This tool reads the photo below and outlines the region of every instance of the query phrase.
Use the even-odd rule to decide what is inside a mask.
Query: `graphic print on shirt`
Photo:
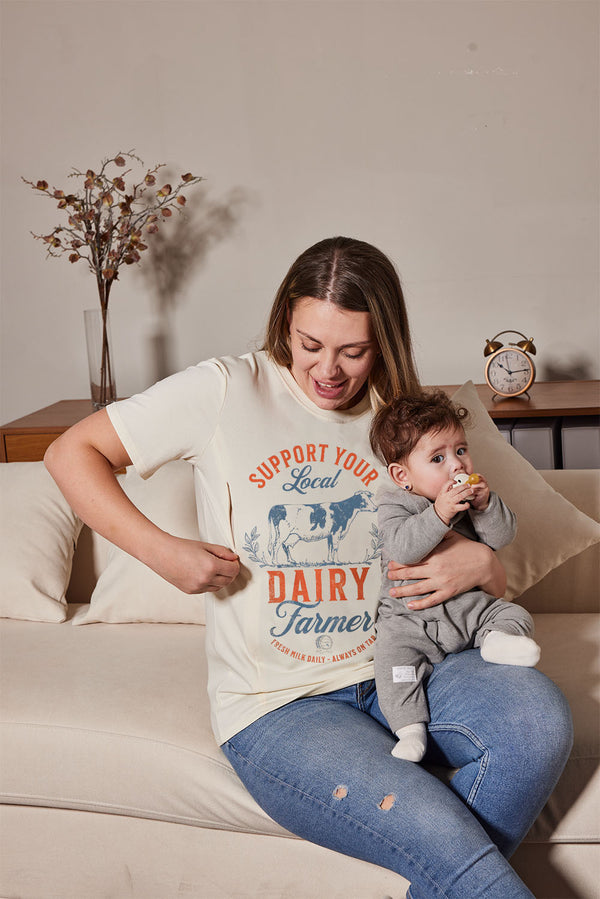
[[[378,590],[381,543],[377,526],[374,484],[380,474],[370,462],[345,447],[309,443],[280,450],[258,465],[249,475],[250,482],[274,499],[271,503],[257,502],[257,509],[266,509],[266,517],[245,533],[243,550],[265,578],[264,600],[268,607],[269,638],[272,649],[303,662],[324,663],[340,661],[359,654],[374,643],[374,619],[365,602],[368,576],[370,592]]]

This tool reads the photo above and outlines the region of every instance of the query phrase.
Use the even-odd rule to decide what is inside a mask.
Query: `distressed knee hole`
[[[348,794],[348,788],[343,785],[339,785],[333,792],[333,797],[338,800],[345,799]]]
[[[394,794],[387,794],[383,799],[379,806],[380,810],[386,811],[390,810],[394,805],[396,800]]]

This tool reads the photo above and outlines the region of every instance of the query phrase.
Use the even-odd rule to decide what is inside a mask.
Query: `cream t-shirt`
[[[277,366],[264,352],[209,360],[166,379],[143,393],[108,407],[108,414],[138,473],[146,478],[167,461],[180,457],[193,463],[200,532],[205,541],[227,545],[240,555],[241,573],[229,588],[206,596],[208,681],[213,730],[220,744],[264,714],[302,696],[325,693],[373,677],[374,620],[380,580],[379,561],[381,546],[373,497],[385,471],[369,449],[368,430],[372,412],[367,397],[349,411],[322,411],[302,392],[287,369]]]

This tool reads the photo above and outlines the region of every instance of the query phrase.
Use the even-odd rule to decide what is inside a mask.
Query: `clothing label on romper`
[[[392,668],[393,683],[416,682],[417,679],[416,674],[415,666],[396,666]]]

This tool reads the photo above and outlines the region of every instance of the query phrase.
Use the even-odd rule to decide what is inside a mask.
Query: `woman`
[[[368,431],[373,407],[418,386],[400,282],[390,261],[370,244],[336,237],[311,247],[293,264],[276,296],[263,352],[203,362],[79,423],[50,446],[45,462],[76,512],[92,527],[187,593],[207,592],[207,645],[212,723],[216,739],[249,791],[270,816],[300,837],[397,871],[411,881],[411,899],[438,897],[509,899],[532,896],[506,860],[532,824],[558,779],[570,750],[570,714],[558,689],[537,671],[484,665],[477,650],[448,657],[435,668],[426,687],[431,716],[427,760],[459,769],[448,788],[418,765],[391,757],[394,739],[379,708],[372,676],[379,547],[373,496],[383,470],[369,450]],[[166,534],[146,519],[123,494],[112,472],[132,463],[143,477],[174,458],[186,458],[194,465],[201,531],[214,543],[195,542]],[[504,571],[489,548],[456,536],[420,565],[389,569],[392,580],[421,578],[415,609],[425,608],[478,585],[497,597],[505,591]],[[416,590],[413,585],[390,590],[397,597]]]

